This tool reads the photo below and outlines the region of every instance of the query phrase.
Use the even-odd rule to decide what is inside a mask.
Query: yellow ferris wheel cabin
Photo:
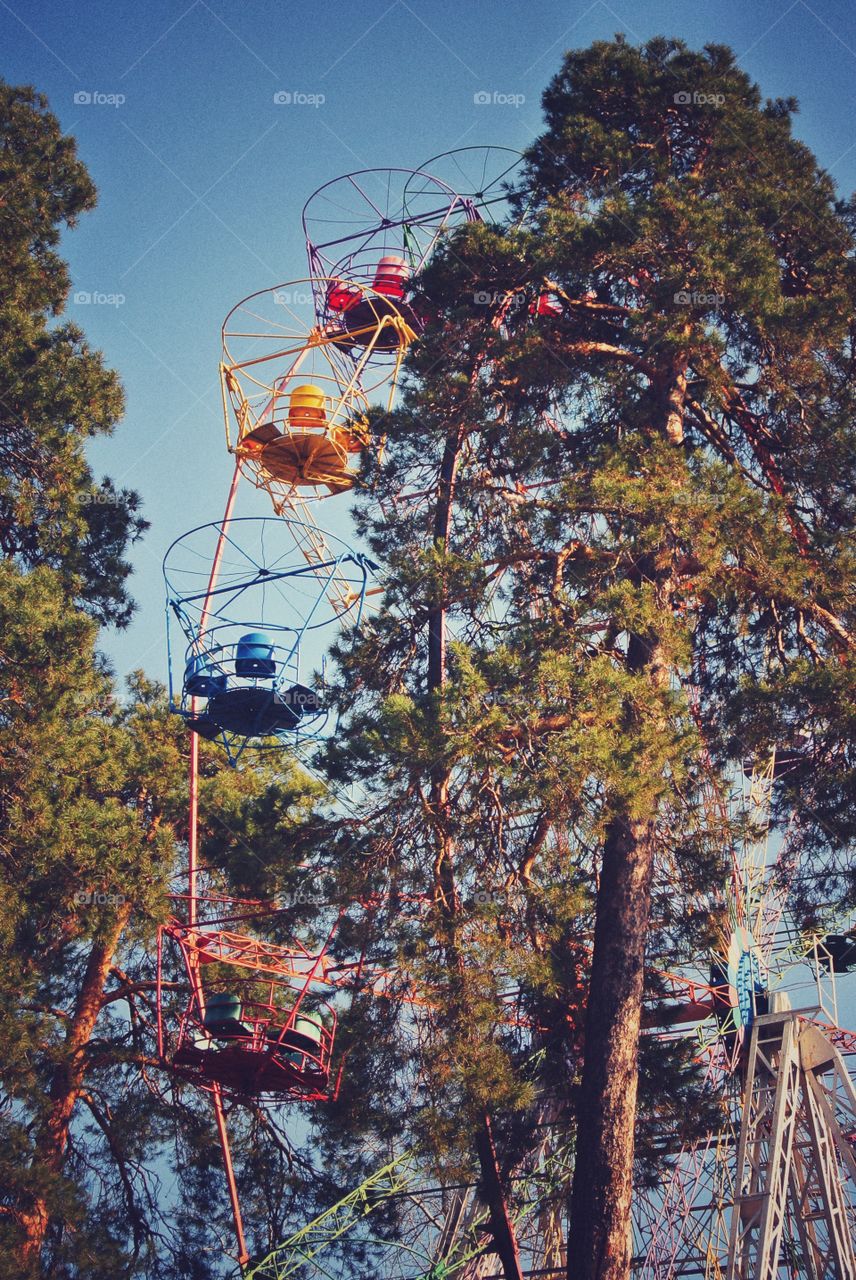
[[[356,476],[349,466],[350,457],[359,452],[369,439],[367,424],[357,417],[337,422],[333,403],[322,387],[311,382],[293,388],[288,395],[286,413],[281,416],[277,413],[275,396],[264,421],[242,434],[237,447],[238,455],[259,471],[262,482],[267,478],[298,488],[324,487],[331,493],[343,492],[353,485]]]

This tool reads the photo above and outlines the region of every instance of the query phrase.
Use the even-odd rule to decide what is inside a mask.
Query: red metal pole
[[[196,923],[196,891],[198,832],[198,763],[199,759],[198,736],[195,732],[190,734],[189,789],[188,868],[188,924],[193,928]],[[196,697],[191,698],[191,715],[196,716]]]
[[[235,1228],[238,1251],[237,1261],[242,1268],[249,1258],[247,1249],[239,1200],[224,1112],[222,1097],[219,1084],[214,1084],[212,1091],[215,1116]]]
[[[192,930],[197,920],[198,822],[199,743],[197,734],[191,733],[189,779],[188,878],[188,923]],[[239,1265],[243,1266],[249,1258],[247,1248],[220,1087],[216,1083],[212,1089],[213,1105],[237,1240]],[[232,516],[240,474],[240,465],[236,463],[210,575],[199,627],[200,640],[204,634],[208,615],[208,602],[219,575],[228,528]],[[193,961],[189,966],[190,978],[200,1010],[204,1013],[204,995],[199,977],[198,965]],[[191,699],[191,714],[196,713],[196,697]]]

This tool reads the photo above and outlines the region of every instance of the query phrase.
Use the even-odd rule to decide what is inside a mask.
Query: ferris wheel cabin
[[[343,269],[343,277],[334,279],[326,293],[327,310],[343,332],[342,344],[369,347],[381,352],[393,352],[401,346],[403,330],[409,343],[422,327],[422,322],[406,299],[411,277],[410,269],[404,257],[395,253],[382,256],[368,271],[354,263],[348,263]]]
[[[320,698],[314,690],[297,682],[284,689],[277,686],[290,664],[291,654],[283,654],[267,632],[255,631],[243,634],[235,644],[214,644],[200,652],[198,648],[190,652],[186,661],[183,691],[185,699],[207,699],[206,706],[188,719],[188,728],[204,737],[213,738],[224,732],[247,738],[270,735],[296,729],[304,718],[310,719],[321,712]]]
[[[356,476],[349,466],[349,459],[359,452],[369,438],[365,424],[355,419],[335,422],[336,409],[322,387],[314,384],[302,384],[289,393],[288,407],[281,429],[271,419],[249,432],[239,441],[238,454],[256,466],[270,478],[298,488],[323,486],[331,493],[344,492],[353,486]]]
[[[305,1010],[298,1003],[286,1010],[276,1004],[278,992],[272,983],[266,999],[246,998],[235,989],[193,996],[181,1022],[172,1067],[184,1078],[207,1089],[216,1084],[237,1097],[274,1096],[296,1100],[318,1100],[325,1097],[329,1084],[336,1018],[333,1009]]]

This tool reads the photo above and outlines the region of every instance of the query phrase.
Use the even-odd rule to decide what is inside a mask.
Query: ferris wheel
[[[372,431],[371,414],[392,408],[404,354],[425,321],[409,298],[413,284],[446,231],[460,222],[479,220],[498,197],[497,155],[489,147],[482,158],[481,192],[458,193],[442,180],[416,170],[366,171],[329,182],[309,200],[304,215],[311,276],[254,293],[232,308],[223,325],[220,373],[227,448],[236,461],[222,519],[177,538],[165,556],[171,708],[190,730],[190,805],[187,885],[158,944],[158,1056],[179,1085],[201,1090],[212,1101],[235,1226],[237,1262],[244,1268],[249,1259],[228,1131],[226,1105],[279,1105],[335,1098],[342,1069],[335,1056],[338,1003],[351,977],[348,964],[334,974],[327,961],[334,930],[315,948],[300,940],[264,940],[278,911],[270,904],[230,904],[203,891],[198,844],[199,739],[220,743],[235,766],[247,751],[293,749],[330,731],[323,693],[323,664],[330,637],[343,626],[358,627],[374,565],[317,524],[310,503],[348,491],[356,482],[358,457],[364,449],[383,449],[383,436]],[[236,516],[236,500],[241,477],[270,497],[275,518]],[[382,991],[390,975],[372,974],[373,988]]]
[[[812,933],[804,934],[790,912],[790,887],[799,870],[796,833],[792,828],[774,841],[769,820],[773,788],[786,771],[799,766],[799,751],[777,752],[739,777],[729,797],[709,796],[711,803],[725,804],[749,817],[749,834],[732,849],[731,870],[719,904],[719,939],[709,959],[709,994],[690,1007],[707,1094],[718,1110],[720,1120],[701,1139],[675,1149],[665,1180],[650,1192],[637,1194],[634,1227],[634,1274],[645,1280],[701,1275],[708,1280],[821,1280],[856,1275],[856,1163],[852,1149],[856,1128],[856,1092],[844,1058],[856,1052],[856,1036],[839,1028],[835,985],[836,973],[847,972],[854,955],[845,942],[854,920],[832,909]]]

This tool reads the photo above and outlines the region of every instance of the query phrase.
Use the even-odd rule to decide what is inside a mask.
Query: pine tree
[[[796,814],[806,859],[805,913],[824,890],[853,891],[843,847],[854,834],[853,773],[847,740],[853,703],[852,212],[791,130],[794,102],[765,102],[725,48],[696,52],[661,38],[635,50],[620,39],[570,54],[544,96],[547,130],[528,152],[528,179],[518,201],[533,211],[526,230],[467,227],[425,273],[419,305],[434,319],[411,355],[403,407],[384,423],[384,461],[367,458],[361,531],[389,573],[383,608],[364,639],[342,654],[348,734],[328,751],[330,775],[366,788],[365,833],[351,833],[343,858],[370,883],[430,900],[423,925],[388,924],[437,1006],[436,1047],[416,1055],[430,1094],[452,1099],[426,1113],[434,1144],[484,1150],[483,1128],[536,1117],[536,1097],[555,1099],[577,1147],[567,1255],[570,1280],[617,1280],[628,1275],[642,1001],[660,963],[703,956],[716,922],[688,908],[712,894],[733,832],[713,822],[702,801],[706,783],[725,784],[738,763],[809,728],[812,764],[777,790],[778,813]],[[515,974],[531,1008],[553,1003],[551,1074],[527,1081],[524,1060],[534,1043],[500,1034],[501,989]],[[514,1143],[478,1167],[506,1277],[519,1274],[504,1218]],[[501,895],[484,927],[466,906],[476,890]],[[685,1087],[667,1072],[661,1099]]]
[[[147,526],[138,514],[139,498],[132,490],[117,490],[108,478],[96,483],[85,457],[85,443],[91,437],[111,433],[123,410],[123,396],[117,377],[88,345],[81,330],[69,321],[53,322],[63,312],[70,286],[66,265],[55,251],[62,225],[73,227],[81,214],[95,206],[95,190],[70,137],[63,135],[43,96],[30,89],[0,84],[0,184],[4,192],[0,213],[0,552],[27,566],[48,564],[60,571],[71,595],[100,620],[125,625],[132,609],[124,585],[131,568],[123,556],[127,542],[140,535]]]
[[[56,572],[43,567],[27,572],[0,562],[0,617],[4,635],[0,665],[6,696],[0,717],[0,776],[4,800],[0,824],[0,886],[5,906],[0,946],[3,976],[0,1015],[4,1031],[0,1070],[4,1091],[0,1273],[9,1277],[150,1275],[183,1274],[178,1264],[195,1233],[200,1261],[229,1226],[211,1112],[204,1095],[172,1096],[169,1077],[156,1055],[154,953],[157,927],[171,912],[167,895],[187,853],[187,731],[167,710],[163,690],[137,675],[120,701],[95,656],[96,623],[69,605]],[[237,775],[214,747],[206,744],[202,756],[203,799],[200,838],[252,849],[252,825],[241,826],[240,810],[256,795],[258,804],[299,811],[311,803],[296,777],[280,792],[274,772]],[[248,1127],[263,1121],[250,1115],[240,1149],[247,1171],[278,1148],[276,1134],[264,1129],[253,1145]],[[163,1187],[163,1171],[172,1165],[186,1178],[180,1212]],[[196,1185],[192,1171],[203,1164],[208,1181]],[[213,1267],[195,1274],[223,1274],[217,1255]]]
[[[792,102],[765,103],[726,49],[713,46],[696,55],[677,42],[657,40],[636,51],[619,41],[569,56],[544,97],[548,131],[529,152],[539,214],[541,266],[566,306],[537,349],[522,355],[515,376],[528,388],[554,359],[565,365],[558,382],[576,399],[584,432],[572,445],[578,470],[592,469],[567,487],[565,512],[604,515],[620,581],[629,609],[613,621],[625,634],[623,667],[636,687],[623,709],[632,725],[647,701],[658,732],[676,721],[666,699],[679,676],[696,671],[708,740],[748,753],[790,737],[782,684],[799,684],[809,717],[826,716],[811,691],[813,668],[847,688],[852,680],[852,597],[846,584],[852,565],[852,420],[835,402],[849,395],[853,302],[852,237],[830,181],[791,132]],[[653,758],[628,761],[647,782],[648,794],[612,800],[605,830],[579,1111],[578,1156],[570,1223],[569,1277],[626,1276],[631,1183],[635,1061],[650,882],[658,847],[657,823],[681,763],[667,737]],[[779,722],[766,744],[747,716],[735,721],[738,694],[768,682],[778,691]],[[802,798],[798,801],[808,828],[821,829]],[[832,740],[841,744],[841,717],[827,724]]]

